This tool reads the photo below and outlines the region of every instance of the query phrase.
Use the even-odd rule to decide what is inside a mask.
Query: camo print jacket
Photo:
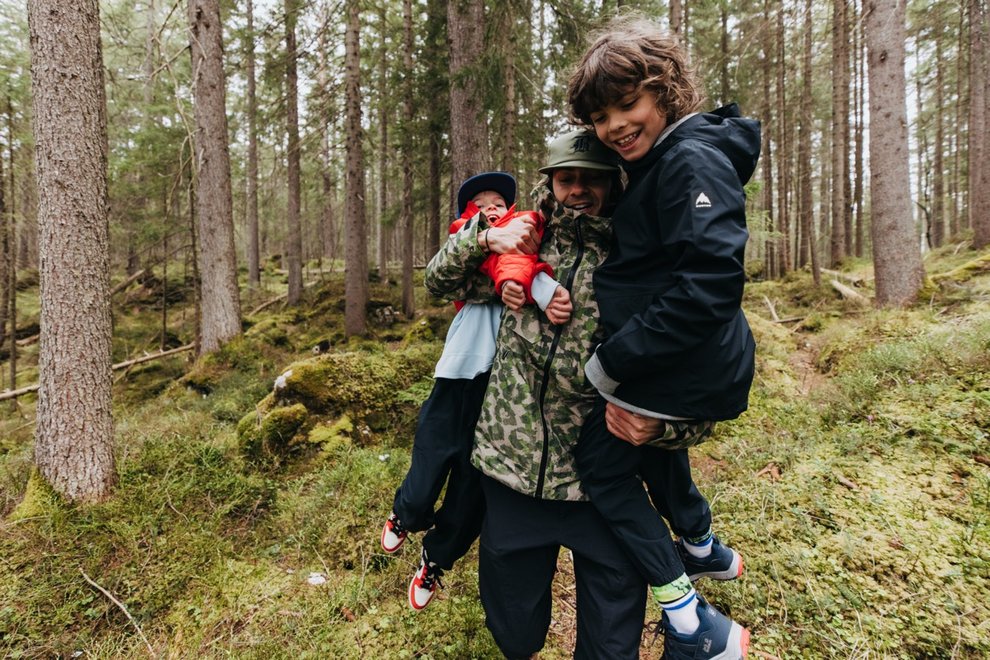
[[[539,255],[541,261],[549,263],[560,282],[569,289],[574,311],[569,323],[555,327],[535,305],[525,305],[520,312],[505,311],[499,331],[496,354],[483,408],[477,426],[472,461],[482,472],[518,492],[537,498],[556,500],[584,500],[572,453],[584,420],[595,401],[596,391],[584,376],[584,364],[604,337],[599,327],[599,314],[592,288],[592,273],[606,257],[611,233],[611,220],[577,213],[556,204],[547,186],[540,186],[533,194],[537,206],[548,220]],[[462,288],[484,257],[476,243],[477,225],[472,233],[453,235],[427,267],[426,284],[433,294],[448,296]]]

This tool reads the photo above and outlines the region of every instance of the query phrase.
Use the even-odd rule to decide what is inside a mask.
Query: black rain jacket
[[[612,382],[608,388],[595,383],[607,398],[646,411],[695,420],[722,420],[735,418],[746,409],[754,371],[755,342],[741,307],[744,283],[744,251],[747,238],[744,185],[754,173],[760,150],[760,122],[742,116],[734,103],[711,112],[690,116],[638,162],[623,163],[630,183],[613,215],[614,233],[609,255],[594,275],[594,288],[607,338],[594,355]]]

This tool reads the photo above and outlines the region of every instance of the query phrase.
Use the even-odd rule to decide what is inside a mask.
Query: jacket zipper
[[[562,334],[563,326],[557,325],[554,329],[554,336],[543,367],[543,377],[540,388],[539,401],[541,420],[543,431],[543,445],[535,497],[543,500],[543,490],[545,482],[545,476],[549,455],[549,429],[544,409],[545,400],[547,392],[551,366]],[[579,217],[576,221],[577,251],[575,260],[570,270],[564,287],[570,295],[577,270],[583,258],[584,247],[581,229],[581,220]]]

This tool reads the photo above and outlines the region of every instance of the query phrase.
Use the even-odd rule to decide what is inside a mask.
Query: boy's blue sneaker
[[[664,632],[664,660],[740,660],[747,656],[750,639],[749,631],[727,617],[698,596],[697,612],[700,623],[698,630],[691,636],[680,636],[669,624],[666,613],[662,615],[661,626]]]
[[[682,538],[675,542],[687,575],[692,582],[704,577],[708,577],[718,580],[734,580],[743,573],[743,559],[738,552],[720,542],[717,536],[713,535],[711,553],[708,557],[700,558],[695,557],[686,550]]]

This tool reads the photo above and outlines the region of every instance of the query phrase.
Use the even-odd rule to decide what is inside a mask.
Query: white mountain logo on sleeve
[[[696,200],[695,207],[698,208],[710,208],[712,205],[711,201],[707,195],[702,191],[698,196]]]

